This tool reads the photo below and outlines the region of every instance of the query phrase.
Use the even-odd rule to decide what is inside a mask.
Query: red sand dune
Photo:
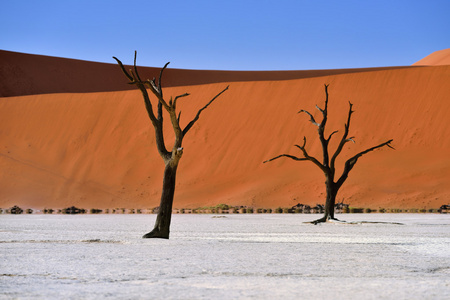
[[[307,136],[309,154],[320,157],[320,148],[315,127],[308,121],[307,115],[296,113],[301,109],[309,110],[319,117],[315,105],[323,106],[325,82],[330,84],[330,111],[328,132],[343,129],[349,100],[355,105],[350,134],[356,137],[356,144],[348,144],[340,159],[392,138],[395,150],[385,148],[366,155],[360,159],[337,197],[354,207],[387,208],[436,208],[450,201],[450,146],[448,121],[450,117],[450,66],[437,66],[371,69],[355,72],[335,71],[325,75],[286,80],[275,79],[263,81],[267,72],[249,72],[255,75],[255,81],[242,80],[241,72],[227,72],[228,76],[236,81],[201,84],[202,80],[210,80],[211,71],[196,71],[196,85],[167,87],[165,91],[166,97],[188,92],[192,95],[182,99],[179,105],[184,126],[212,96],[229,84],[231,88],[207,109],[184,140],[184,155],[179,167],[174,207],[197,207],[222,203],[260,207],[285,207],[300,203],[310,204],[323,203],[325,191],[323,173],[310,163],[282,159],[266,164],[261,162],[282,153],[299,154],[293,146]],[[91,92],[72,92],[57,93],[47,89],[59,84],[57,78],[48,84],[46,76],[39,76],[43,66],[38,63],[45,60],[46,67],[72,74],[76,70],[86,71],[84,65],[94,63],[37,56],[24,55],[30,60],[24,65],[36,68],[29,79],[34,91],[45,90],[50,94],[25,95],[0,98],[0,207],[6,208],[16,204],[25,208],[60,208],[72,205],[88,208],[106,208],[111,207],[144,208],[158,206],[162,179],[163,163],[156,150],[153,131],[139,92],[131,90]],[[8,85],[2,84],[2,90],[20,94],[20,85],[13,86],[14,80],[20,73],[9,72]],[[107,79],[111,75],[115,65],[99,64],[97,76]],[[74,66],[69,70],[60,69],[70,62]],[[172,137],[168,123],[166,129],[168,141]],[[71,85],[81,87],[78,82]],[[47,84],[45,89],[38,88]]]
[[[424,65],[435,65],[433,66],[440,65],[450,65],[450,48],[448,49],[441,50],[435,52],[420,60],[413,64],[413,65],[417,66]]]
[[[134,86],[128,84],[117,65],[37,55],[19,53],[0,50],[0,97],[30,95],[48,93],[72,93],[135,90]],[[223,82],[297,79],[340,74],[399,68],[400,67],[380,67],[382,68],[362,69],[312,70],[302,71],[227,71],[205,70],[168,69],[164,72],[163,87],[184,86]],[[159,78],[160,68],[140,67],[139,72],[143,79]],[[118,57],[125,63],[133,60],[133,54],[128,57]],[[115,63],[115,59],[111,58],[111,62]]]

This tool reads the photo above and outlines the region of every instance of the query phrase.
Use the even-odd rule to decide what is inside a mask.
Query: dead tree
[[[190,95],[185,93],[169,100],[164,99],[161,83],[163,72],[169,64],[168,63],[161,69],[158,80],[142,80],[139,75],[136,65],[136,57],[137,53],[135,52],[133,69],[127,71],[121,61],[114,56],[122,71],[128,79],[130,84],[134,84],[141,91],[147,112],[155,131],[156,144],[158,151],[164,162],[165,166],[161,199],[158,213],[154,228],[152,231],[144,235],[143,238],[169,238],[170,226],[176,179],[176,174],[178,165],[183,153],[182,142],[187,133],[198,120],[202,111],[206,109],[209,105],[228,89],[228,86],[215,96],[204,106],[200,109],[192,120],[182,129],[180,125],[181,110],[178,114],[176,110],[177,103],[180,99]],[[169,115],[170,119],[175,135],[175,140],[171,151],[167,151],[163,131],[163,108]],[[157,98],[157,115],[155,115],[148,91],[148,90]]]
[[[392,139],[388,141],[360,152],[346,160],[342,174],[335,181],[336,175],[335,163],[337,158],[341,153],[345,144],[351,141],[354,143],[354,137],[349,137],[349,132],[351,117],[354,111],[352,110],[353,104],[349,102],[349,108],[347,121],[345,125],[343,134],[335,152],[330,156],[328,147],[331,139],[338,131],[334,131],[325,138],[325,129],[328,118],[328,85],[325,85],[325,92],[326,96],[324,110],[316,106],[322,115],[322,119],[320,123],[317,122],[311,113],[305,110],[301,110],[297,113],[306,113],[310,118],[311,123],[318,127],[318,133],[322,148],[323,158],[321,162],[314,157],[309,155],[306,149],[306,137],[303,137],[303,145],[294,145],[302,152],[302,157],[298,157],[293,155],[285,154],[280,155],[266,161],[264,163],[283,157],[287,157],[297,161],[309,161],[313,163],[325,174],[326,196],[325,208],[323,217],[310,223],[316,224],[321,222],[325,222],[331,219],[336,220],[334,216],[334,211],[337,193],[342,186],[351,171],[360,157],[376,149],[386,146],[394,149],[391,145]]]

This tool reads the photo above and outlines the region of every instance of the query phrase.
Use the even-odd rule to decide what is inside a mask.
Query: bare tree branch
[[[324,84],[325,89],[325,93],[326,97],[325,102],[325,107],[322,111],[316,104],[316,106],[322,113],[323,117],[318,129],[319,140],[320,140],[322,146],[323,160],[322,166],[326,168],[328,168],[329,164],[329,157],[328,148],[329,140],[326,139],[324,135],[325,131],[325,129],[328,117],[328,98],[329,100],[328,87],[330,85]]]
[[[203,107],[199,110],[193,120],[189,122],[187,126],[185,127],[183,131],[183,135],[185,135],[192,127],[199,118],[202,111],[204,110],[215,100],[223,93],[227,90],[228,90],[229,86],[226,87],[226,88],[216,95]]]
[[[265,161],[262,163],[266,163],[282,157],[287,157],[297,161],[310,161],[317,165],[321,170],[325,172],[323,165],[315,158],[309,155],[306,150],[305,148],[306,144],[306,137],[304,137],[302,146],[298,145],[293,145],[296,147],[300,149],[301,150],[304,157],[302,158],[297,157],[292,155],[286,154],[279,155],[271,159]]]
[[[316,104],[316,108],[320,111],[322,112],[323,118],[321,124],[322,128],[323,126],[323,131],[324,129],[327,121],[328,109],[328,98],[329,100],[328,88],[329,84],[324,84],[325,90],[325,94],[326,98],[325,101],[325,107],[323,110],[319,107]]]
[[[348,136],[351,118],[352,115],[354,111],[352,109],[353,104],[349,101],[349,108],[347,120],[346,124],[344,125],[345,129],[344,128],[344,133],[338,146],[336,150],[331,159],[330,164],[331,168],[334,170],[335,164],[335,162],[338,156],[341,152],[344,146],[347,142],[352,141],[354,142],[353,137],[349,139],[347,138]]]
[[[142,81],[137,80],[137,77],[131,69],[129,73],[126,69],[123,64],[118,58],[114,57],[112,57],[116,60],[120,67],[122,71],[129,80],[129,84],[134,84],[138,87],[141,92],[143,96],[147,112],[153,124],[155,125],[158,121],[153,112],[153,110],[151,102],[148,94]],[[135,60],[136,58],[136,51],[135,53]]]
[[[162,86],[162,76],[164,71],[170,63],[171,62],[167,62],[161,70],[159,75],[158,84],[158,89],[161,96],[162,97],[163,97]]]
[[[392,139],[388,141],[360,152],[347,160],[345,163],[345,166],[342,174],[338,181],[336,183],[339,188],[344,182],[347,178],[349,173],[353,168],[359,158],[364,155],[372,151],[385,146],[395,150],[391,145]]]
[[[119,65],[122,71],[125,75],[131,82],[133,81],[133,77],[127,72],[123,64],[119,59],[114,56],[113,55],[113,59],[115,59]]]
[[[283,155],[279,155],[273,158],[267,160],[262,163],[265,163],[270,162],[279,158],[283,157],[287,157],[297,161],[305,161],[309,160],[305,158],[300,158],[292,155],[286,154],[281,154]]]
[[[329,142],[334,134],[338,133],[337,129],[336,131],[333,131],[329,136],[327,140]]]
[[[350,161],[349,162],[356,160],[355,161],[360,157],[374,150],[382,147],[387,146],[390,148],[395,150],[395,148],[394,148],[390,145],[393,140],[394,139],[392,139],[388,141],[373,147],[372,147],[360,152],[349,159],[346,161]]]
[[[323,109],[321,109],[317,104],[316,107],[323,115],[324,111]]]
[[[136,63],[136,58],[137,52],[135,52],[134,63],[134,73],[131,68],[129,73],[121,62],[117,57],[113,57],[119,65],[122,71],[129,80],[131,84],[135,84],[141,92],[144,99],[145,106],[149,117],[152,123],[155,130],[155,134],[157,146],[159,152],[162,157],[167,156],[168,152],[165,146],[163,131],[163,127],[162,112],[158,111],[158,118],[155,117],[151,101],[147,91],[145,87],[145,83],[138,79]]]
[[[174,100],[173,99],[173,103],[172,105],[175,110],[176,108],[176,104],[178,99],[184,97],[191,95],[188,93],[184,93],[184,94],[176,96]]]
[[[317,126],[320,126],[320,124],[316,122],[314,118],[311,113],[308,112],[308,111],[301,109],[303,110],[301,110],[297,113],[301,113],[303,112],[309,115],[310,117],[310,122]]]
[[[148,80],[144,82],[149,88],[152,93],[158,98],[159,102],[163,105],[166,110],[169,110],[170,108],[170,107],[159,92],[157,87],[154,81]]]
[[[138,72],[136,64],[137,55],[137,51],[135,49],[134,62],[134,71],[139,82],[143,82],[142,81],[138,73]]]
[[[304,137],[303,141],[304,141],[302,146],[296,145],[294,146],[298,148],[302,151],[302,152],[305,159],[310,161],[314,163],[316,165],[323,171],[325,171],[325,167],[314,157],[310,156],[307,152],[305,147],[306,145],[306,137]]]

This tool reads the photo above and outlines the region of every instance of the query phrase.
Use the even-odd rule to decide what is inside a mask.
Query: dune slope
[[[305,114],[296,114],[302,108],[320,117],[315,105],[323,106],[325,82],[330,84],[330,100],[328,132],[343,129],[350,100],[355,106],[350,135],[355,136],[356,144],[347,144],[340,161],[362,150],[392,138],[395,151],[387,148],[368,154],[361,158],[337,197],[355,207],[388,208],[436,208],[450,199],[450,159],[448,155],[450,128],[447,124],[450,117],[449,93],[450,65],[380,70],[277,81],[246,81],[171,87],[165,89],[165,96],[191,93],[179,103],[184,126],[209,99],[229,83],[231,88],[206,111],[184,140],[184,155],[179,167],[174,207],[197,207],[222,203],[260,207],[291,206],[299,202],[309,204],[324,203],[325,190],[323,174],[313,164],[285,159],[263,164],[264,160],[282,153],[300,154],[293,145],[301,142],[306,137],[309,154],[321,158],[316,129]],[[2,143],[0,150],[0,208],[15,205],[34,208],[78,206],[103,208],[114,207],[142,208],[158,206],[162,179],[163,163],[156,150],[153,131],[138,90],[84,93],[60,93],[16,96],[0,98],[0,135]],[[167,123],[166,134],[169,142],[173,136]]]
[[[450,65],[450,47],[449,49],[445,49],[438,51],[434,52],[422,59],[413,64],[413,66],[417,66],[426,65],[430,66],[433,65],[435,66],[440,65]]]
[[[132,90],[136,87],[130,85],[125,81],[122,73],[116,64],[101,63],[71,59],[28,54],[0,50],[0,97],[18,96],[51,93],[69,93],[98,92],[128,90]],[[164,87],[196,85],[210,83],[227,82],[271,80],[282,80],[306,78],[330,75],[392,69],[400,68],[402,67],[386,67],[366,69],[349,69],[293,71],[228,71],[172,69],[170,64],[168,69],[164,73]],[[159,78],[160,68],[140,67],[139,71],[142,78],[146,79]],[[120,58],[123,63],[132,62],[134,54],[130,53],[130,57]],[[111,62],[115,62],[111,57]]]

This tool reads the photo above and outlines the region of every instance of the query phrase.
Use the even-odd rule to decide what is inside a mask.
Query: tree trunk
[[[331,179],[327,178],[326,183],[326,189],[327,193],[325,207],[324,216],[321,218],[311,222],[311,223],[316,224],[324,222],[326,222],[331,219],[332,220],[337,220],[334,216],[336,197],[339,188],[337,186]]]
[[[326,184],[327,196],[325,206],[324,218],[327,220],[330,219],[335,219],[334,216],[335,203],[336,201],[337,189],[332,181],[327,181]]]
[[[166,165],[164,173],[163,185],[160,205],[154,229],[150,232],[144,235],[143,238],[160,238],[169,239],[170,227],[171,219],[175,188],[177,167],[178,167],[178,162],[179,161],[175,162],[171,159]]]

